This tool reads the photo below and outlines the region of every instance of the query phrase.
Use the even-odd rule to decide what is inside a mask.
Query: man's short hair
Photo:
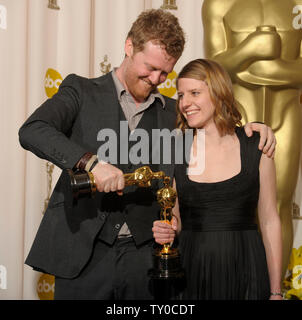
[[[129,37],[132,41],[135,53],[143,50],[146,42],[151,41],[155,44],[158,44],[164,48],[169,55],[177,59],[180,57],[183,51],[185,43],[185,37],[184,32],[180,25],[176,16],[167,11],[160,9],[151,9],[142,12],[132,26],[127,36],[127,40]]]

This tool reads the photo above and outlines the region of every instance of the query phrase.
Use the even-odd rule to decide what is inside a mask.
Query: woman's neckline
[[[211,185],[220,184],[233,181],[234,180],[238,178],[243,172],[243,147],[240,136],[238,131],[241,129],[237,129],[236,128],[235,133],[239,142],[240,154],[240,163],[241,165],[240,170],[238,173],[231,177],[223,180],[217,181],[212,181],[214,182],[208,181],[210,182],[204,181],[197,181],[190,179],[186,171],[186,177],[188,180],[188,181],[196,184],[205,185]],[[188,167],[188,165],[186,165],[186,170]]]

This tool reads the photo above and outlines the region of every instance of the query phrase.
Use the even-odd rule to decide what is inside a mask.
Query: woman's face
[[[178,81],[178,91],[179,107],[180,111],[183,115],[187,121],[189,127],[194,128],[202,128],[206,129],[210,126],[215,125],[214,121],[214,117],[215,107],[211,99],[208,86],[204,81],[187,78],[179,78]]]

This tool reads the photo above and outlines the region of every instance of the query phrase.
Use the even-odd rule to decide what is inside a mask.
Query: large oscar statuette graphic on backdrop
[[[302,111],[300,98],[302,86],[302,49],[301,45],[302,35],[302,0],[225,0],[219,1],[203,0],[202,19],[204,30],[204,36],[205,54],[207,58],[215,60],[225,68],[232,78],[234,93],[242,114],[244,122],[260,121],[273,128],[277,141],[275,159],[277,179],[277,188],[278,208],[282,225],[283,253],[283,277],[287,268],[293,244],[293,200],[301,161],[302,131]]]
[[[139,187],[150,187],[153,179],[162,179],[165,186],[157,191],[157,200],[161,208],[160,219],[166,223],[171,223],[172,217],[172,210],[175,204],[177,193],[170,185],[170,177],[166,176],[163,171],[153,172],[148,166],[144,166],[137,169],[132,173],[124,174],[125,186],[135,185]],[[184,272],[180,264],[180,256],[177,248],[172,248],[170,243],[166,243],[160,248],[155,250],[153,257],[153,268],[149,272],[150,279],[163,279],[170,280],[182,278],[184,276]],[[73,200],[76,201],[81,197],[89,195],[93,196],[96,191],[95,181],[92,172],[79,172],[75,173],[71,170],[67,170],[70,180],[71,192],[73,196]]]

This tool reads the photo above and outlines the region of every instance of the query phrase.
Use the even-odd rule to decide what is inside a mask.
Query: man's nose
[[[152,71],[152,72],[149,77],[150,82],[151,80],[152,85],[156,86],[165,81],[166,77],[162,77],[161,71]]]

